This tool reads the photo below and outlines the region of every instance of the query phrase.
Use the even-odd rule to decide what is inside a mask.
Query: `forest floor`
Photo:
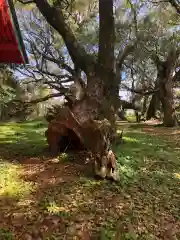
[[[121,180],[118,184],[106,180],[102,181],[94,180],[90,163],[86,162],[86,154],[82,152],[75,155],[62,153],[58,158],[53,158],[48,154],[44,132],[47,127],[43,121],[31,121],[23,123],[8,123],[0,125],[0,240],[43,240],[80,239],[84,240],[97,239],[104,240],[108,239],[125,240],[151,240],[160,239],[175,240],[180,239],[180,129],[167,129],[147,124],[136,124],[118,123],[118,130],[124,129],[124,144],[114,147],[117,154]]]

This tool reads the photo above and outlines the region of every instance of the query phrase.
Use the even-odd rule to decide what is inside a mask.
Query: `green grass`
[[[11,197],[17,200],[17,207],[10,203],[8,206],[11,212],[16,212],[18,204],[23,202],[23,198],[32,198],[32,194],[37,193],[38,197],[34,201],[37,213],[34,218],[37,219],[28,225],[33,224],[47,216],[61,218],[61,225],[65,225],[65,230],[61,230],[57,226],[57,232],[47,239],[62,239],[64,234],[75,234],[79,231],[80,225],[86,223],[89,227],[91,234],[103,240],[113,239],[116,234],[121,240],[147,240],[162,239],[166,234],[166,230],[171,223],[176,224],[180,221],[180,213],[179,209],[180,203],[180,138],[179,133],[167,135],[162,131],[158,133],[159,129],[151,127],[150,133],[146,132],[139,124],[130,126],[129,123],[118,127],[124,130],[124,143],[113,147],[117,155],[120,174],[120,183],[112,183],[108,181],[99,181],[82,174],[76,175],[74,170],[79,168],[78,160],[73,162],[68,160],[72,158],[67,154],[62,154],[52,163],[46,164],[43,179],[40,171],[36,173],[36,177],[30,181],[26,181],[22,178],[24,166],[15,161],[23,156],[30,159],[35,156],[37,158],[43,153],[46,142],[44,135],[47,126],[46,122],[38,121],[31,121],[23,123],[15,123],[1,124],[0,129],[0,203],[4,204],[1,200],[7,197]],[[25,217],[31,212],[36,212],[32,205],[28,205],[28,208],[20,208],[21,214],[23,213]],[[11,233],[3,228],[0,231],[0,239],[11,239]],[[180,232],[177,226],[177,230],[171,229],[176,238],[180,240]],[[48,185],[48,181],[53,177],[55,183]],[[67,240],[72,238],[68,235]],[[58,172],[62,173],[56,176]]]
[[[148,177],[148,179],[154,179],[154,183],[158,177],[159,181],[163,180],[165,184],[171,177],[174,182],[176,180],[175,175],[180,169],[180,150],[174,150],[174,147],[169,146],[168,142],[159,137],[149,136],[140,130],[129,130],[131,131],[126,131],[124,139],[126,143],[121,146],[117,146],[115,149],[118,157],[118,161],[122,178],[128,182],[132,183],[139,182],[141,178]]]
[[[3,124],[0,125],[0,148],[3,148],[4,146],[12,152],[14,152],[18,155],[19,154],[30,156],[35,156],[41,153],[46,145],[46,141],[44,135],[44,133],[47,128],[47,123],[44,121],[39,120],[37,121],[28,121],[24,123],[18,123],[14,122]]]
[[[6,229],[1,229],[0,227],[0,239],[3,240],[13,240],[13,236],[11,232],[10,232]]]

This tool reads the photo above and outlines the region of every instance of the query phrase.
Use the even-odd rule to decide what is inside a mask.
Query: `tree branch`
[[[140,108],[133,103],[132,102],[128,102],[124,100],[120,100],[121,105],[123,109],[129,109],[140,110]]]
[[[160,60],[158,55],[154,53],[151,54],[151,59],[152,59],[156,66],[161,65],[163,62]]]
[[[126,57],[131,53],[133,52],[136,46],[136,42],[135,44],[130,44],[125,47],[123,51],[121,50],[120,49],[116,60],[116,79],[119,83],[120,86],[121,82],[121,74],[122,66]]]
[[[116,62],[116,68],[117,68],[121,69],[122,67],[122,65],[125,59],[129,54],[133,52],[136,46],[136,43],[132,44],[126,45],[123,51],[120,50],[117,57]]]
[[[175,0],[169,0],[169,2],[176,10],[179,15],[180,13],[180,2]]]
[[[35,0],[36,5],[49,24],[57,30],[58,32],[62,37],[65,43],[74,64],[80,68],[85,72],[88,73],[92,71],[92,67],[94,70],[94,67],[95,61],[93,56],[87,54],[84,48],[80,45],[72,31],[68,25],[65,21],[62,10],[60,7],[54,7],[50,5],[47,1],[48,0]]]
[[[138,90],[130,88],[124,84],[123,83],[123,87],[127,90],[134,93],[144,96],[152,95],[153,94],[159,91],[159,88],[153,90],[147,91],[149,90],[143,90],[145,89]]]
[[[31,43],[33,47],[32,49],[33,49],[41,56],[45,59],[58,65],[59,66],[60,66],[65,69],[65,70],[73,75],[75,74],[75,71],[61,59],[60,58],[58,59],[54,58],[50,56],[45,53],[43,53],[38,49],[34,43]],[[33,54],[35,55],[34,51]],[[38,65],[38,63],[35,64]]]
[[[36,2],[33,0],[25,1],[27,0],[19,0],[17,1],[23,4],[31,4]]]
[[[173,82],[175,82],[179,81],[180,83],[180,68],[175,74],[173,78]]]
[[[28,105],[29,104],[37,104],[37,103],[46,101],[52,98],[59,97],[64,95],[64,93],[53,93],[55,94],[50,94],[44,97],[37,99],[36,99],[26,102],[19,100],[15,100],[15,102],[18,102],[23,103]]]

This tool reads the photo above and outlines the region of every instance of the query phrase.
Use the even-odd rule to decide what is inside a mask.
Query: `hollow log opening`
[[[60,136],[59,143],[59,149],[57,149],[61,152],[66,152],[86,150],[85,146],[82,144],[79,138],[76,134],[72,129],[67,129],[67,134],[62,136]]]

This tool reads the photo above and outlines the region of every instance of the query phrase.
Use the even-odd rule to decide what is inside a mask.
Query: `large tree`
[[[33,77],[39,77],[38,82],[42,78],[47,85],[57,90],[59,92],[43,98],[44,101],[50,97],[63,95],[69,99],[67,95],[68,91],[66,83],[73,82],[80,87],[83,93],[71,110],[73,114],[80,124],[83,125],[91,119],[108,119],[111,124],[111,133],[99,139],[105,142],[102,144],[106,149],[100,155],[100,172],[103,165],[103,160],[110,148],[110,141],[115,121],[115,113],[119,106],[119,89],[122,85],[122,71],[126,72],[126,76],[133,76],[132,81],[136,78],[136,83],[134,83],[132,88],[125,85],[127,91],[144,96],[144,108],[143,112],[145,112],[148,96],[153,93],[152,99],[150,104],[151,116],[155,115],[158,100],[161,103],[164,114],[164,123],[168,126],[173,126],[175,122],[174,120],[173,95],[172,91],[173,87],[173,73],[177,70],[178,54],[178,46],[174,46],[173,55],[171,49],[172,37],[166,34],[167,29],[171,30],[166,23],[169,16],[166,16],[166,21],[162,20],[157,9],[153,9],[151,4],[141,1],[135,2],[128,0],[125,8],[121,1],[106,0],[92,1],[87,1],[86,4],[79,0],[75,1],[57,1],[37,0],[31,1],[25,0],[21,2],[26,4],[33,3],[45,18],[39,17],[36,23],[47,21],[39,27],[39,34],[34,38],[35,34],[25,34],[31,54],[33,54],[35,63]],[[69,64],[63,55],[64,48],[61,40],[62,38],[71,59]],[[88,4],[92,4],[93,8],[84,15],[77,8],[87,9]],[[54,63],[64,71],[56,73],[52,69],[50,63]],[[89,22],[89,18],[93,19],[92,24],[89,24],[86,32],[84,26]],[[89,31],[92,31],[94,38],[89,39]],[[168,67],[165,63],[169,62],[170,57],[174,57]],[[142,14],[144,8],[147,10],[148,14]],[[41,30],[45,27],[45,35]],[[95,24],[95,28],[91,29],[93,24]],[[30,27],[34,28],[33,22]],[[134,96],[133,101],[138,99]],[[113,2],[115,6],[115,12],[113,6]],[[50,27],[46,27],[48,22]],[[151,11],[151,7],[155,12]],[[33,15],[32,21],[35,19]],[[99,6],[97,9],[97,2]]]
[[[88,53],[76,37],[73,31],[65,17],[63,1],[54,1],[51,3],[46,0],[37,0],[33,1],[24,1],[24,3],[35,3],[37,7],[49,24],[57,31],[64,41],[74,66],[74,71],[76,72],[83,71],[86,75],[87,83],[84,96],[72,109],[73,114],[80,124],[83,125],[93,119],[99,119],[99,117],[108,119],[111,124],[112,130],[104,135],[100,137],[98,145],[104,146],[98,150],[98,161],[97,159],[99,169],[98,171],[102,178],[106,176],[108,164],[106,160],[110,149],[110,140],[112,137],[115,118],[114,115],[119,96],[119,83],[120,79],[116,77],[115,67],[121,67],[123,60],[128,52],[126,48],[126,54],[118,54],[118,62],[115,63],[114,47],[115,43],[115,24],[114,17],[113,0],[99,0],[99,38],[98,55],[97,57],[93,54]],[[113,168],[114,176],[117,176],[116,169],[117,168]]]

